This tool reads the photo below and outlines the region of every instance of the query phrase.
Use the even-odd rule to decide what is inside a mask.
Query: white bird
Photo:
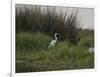
[[[51,41],[48,47],[49,48],[55,47],[55,45],[57,41],[57,39],[58,33],[55,33],[54,36],[54,40]]]

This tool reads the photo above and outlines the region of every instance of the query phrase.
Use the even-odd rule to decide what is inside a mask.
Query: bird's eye
[[[58,33],[56,36],[59,37]]]

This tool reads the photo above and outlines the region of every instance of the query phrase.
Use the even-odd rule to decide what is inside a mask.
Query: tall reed
[[[71,42],[72,44],[76,44],[79,39],[78,33],[80,28],[80,22],[78,21],[79,19],[77,18],[78,14],[78,11],[70,13],[69,12],[69,11],[66,7],[66,10],[62,11],[62,8],[56,7],[45,6],[29,5],[16,4],[16,33],[23,32],[42,32],[47,34],[52,35],[56,32],[58,32],[60,36],[59,39],[63,41],[63,40],[67,40]],[[60,11],[57,10],[60,9]]]

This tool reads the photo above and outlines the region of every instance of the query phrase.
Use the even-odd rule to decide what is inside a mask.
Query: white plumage
[[[54,36],[55,39],[51,41],[48,47],[49,48],[55,47],[57,41],[57,37],[58,33],[55,33]]]

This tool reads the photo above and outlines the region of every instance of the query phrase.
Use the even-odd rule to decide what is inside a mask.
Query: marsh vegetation
[[[16,71],[17,73],[24,72],[30,72],[49,71],[62,70],[77,69],[81,69],[94,68],[94,53],[89,53],[88,50],[91,44],[94,44],[94,30],[88,29],[83,29],[79,26],[81,26],[81,24],[78,18],[77,19],[78,11],[70,13],[69,14],[67,9],[63,13],[61,9],[58,13],[56,10],[57,10],[57,7],[53,7],[45,6],[43,9],[43,6],[23,5],[17,5],[16,3]],[[48,50],[48,46],[53,37],[53,35],[55,32],[59,33],[59,36],[58,41],[55,47],[53,48],[49,48]]]

